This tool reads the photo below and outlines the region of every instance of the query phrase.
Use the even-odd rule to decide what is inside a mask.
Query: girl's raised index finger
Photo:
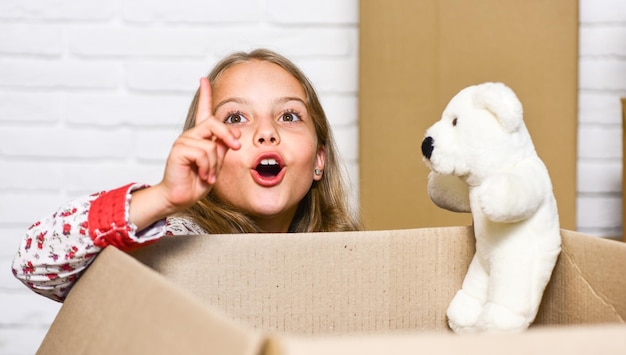
[[[202,77],[200,80],[199,96],[198,101],[198,105],[195,120],[196,120],[195,125],[199,124],[207,119],[212,116],[212,93],[210,84],[208,78]]]

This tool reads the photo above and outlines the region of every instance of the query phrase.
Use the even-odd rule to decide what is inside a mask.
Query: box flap
[[[259,354],[263,345],[261,335],[235,325],[225,317],[212,311],[186,292],[175,288],[161,276],[122,252],[109,246],[98,257],[73,288],[40,346],[38,354],[165,354]]]
[[[593,237],[577,232],[562,230],[563,249],[551,280],[546,290],[540,311],[535,324],[582,324],[615,322],[624,324],[626,317],[626,244],[621,242],[601,238]]]
[[[392,331],[398,329],[431,330],[448,331],[445,313],[448,304],[461,284],[474,250],[471,228],[465,227],[334,233],[179,236],[162,240],[135,253],[136,257],[181,287],[190,290],[205,303],[222,311],[235,320],[258,329],[303,334],[311,334]]]
[[[371,355],[386,354],[402,355],[425,354],[451,355],[466,354],[497,355],[558,354],[580,355],[597,354],[626,354],[626,327],[615,325],[611,326],[595,326],[556,328],[535,328],[523,333],[513,334],[487,334],[462,336],[446,333],[433,333],[390,335],[377,335],[365,337],[352,336],[334,337],[289,337],[275,338],[266,355],[290,355],[347,354]]]
[[[331,233],[238,235],[187,236],[165,239],[138,252],[135,256],[164,275],[182,288],[188,289],[205,303],[223,312],[238,322],[261,330],[286,332],[298,334],[312,334],[392,331],[406,329],[428,331],[448,331],[445,313],[451,299],[461,284],[474,251],[472,227],[445,227],[401,230]],[[620,275],[626,270],[626,244],[563,230],[563,249],[534,325],[590,324],[595,323],[623,323],[626,310],[626,279]]]

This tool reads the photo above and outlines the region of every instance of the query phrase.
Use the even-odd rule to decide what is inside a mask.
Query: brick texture
[[[618,0],[581,0],[579,5],[580,21],[579,38],[580,42],[579,87],[578,185],[577,214],[577,229],[583,232],[604,237],[622,238],[622,149],[623,141],[620,97],[626,97],[626,11],[626,2]]]

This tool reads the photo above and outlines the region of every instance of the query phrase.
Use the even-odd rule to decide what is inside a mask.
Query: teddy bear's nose
[[[428,159],[430,159],[432,152],[434,148],[433,143],[433,138],[429,136],[424,139],[421,147],[423,155]]]

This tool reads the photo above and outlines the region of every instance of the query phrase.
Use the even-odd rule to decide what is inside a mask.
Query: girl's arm
[[[124,251],[130,251],[155,241],[165,234],[165,221],[160,220],[138,232],[136,227],[129,221],[129,209],[131,193],[145,186],[132,184],[118,189],[95,194],[68,202],[54,213],[35,223],[27,231],[12,265],[14,275],[27,286],[37,293],[58,301],[63,300],[76,280],[105,246],[113,245]]]
[[[124,251],[129,251],[158,239],[165,233],[165,218],[173,213],[186,209],[208,193],[215,182],[226,152],[230,149],[238,150],[241,146],[239,139],[241,133],[213,116],[210,85],[206,77],[200,80],[200,95],[194,127],[183,132],[174,143],[167,160],[163,180],[157,185],[143,189],[141,185],[132,185],[70,202],[51,216],[47,217],[31,226],[23,240],[13,264],[13,274],[34,291],[56,300],[63,300],[73,283],[92,261],[95,255],[107,245],[112,245]],[[136,190],[131,204],[131,193]]]

